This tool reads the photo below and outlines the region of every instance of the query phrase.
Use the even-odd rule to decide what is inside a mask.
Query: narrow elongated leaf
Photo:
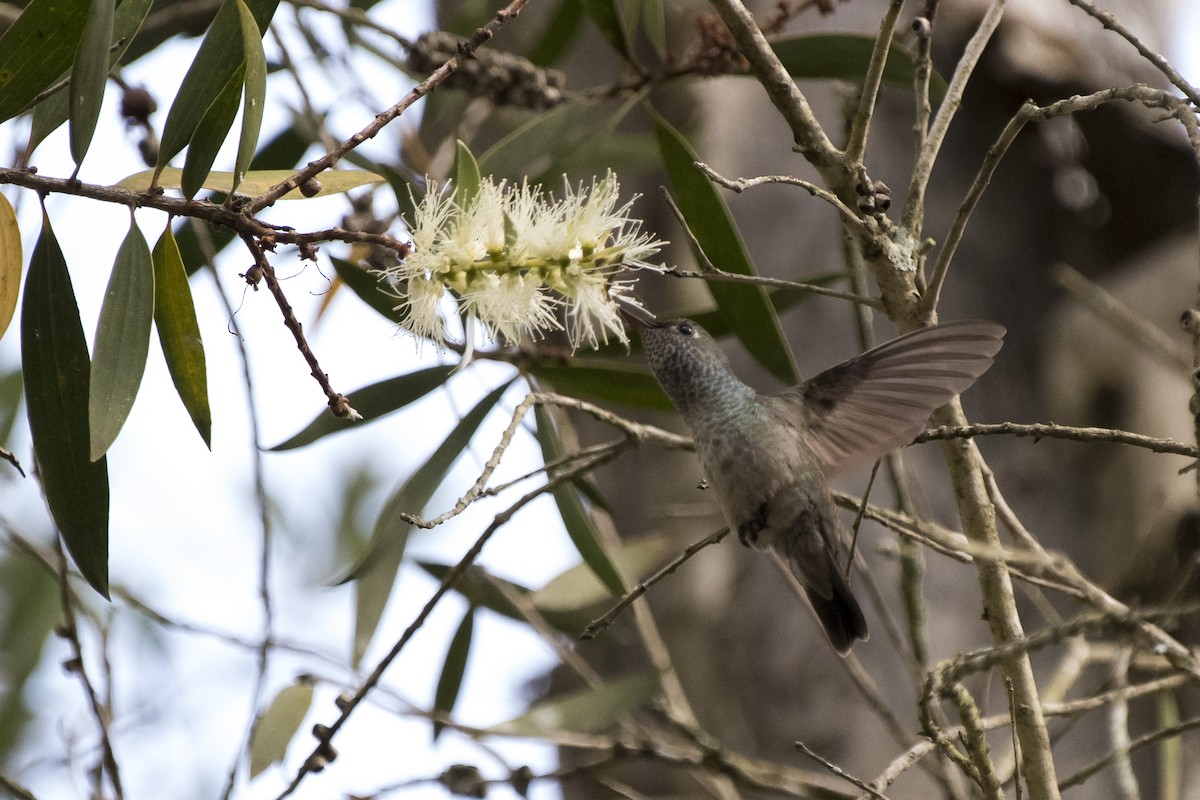
[[[384,178],[374,173],[357,170],[333,170],[323,172],[320,177],[321,187],[312,197],[318,197],[343,193],[367,184],[385,182]],[[293,174],[294,170],[278,169],[250,170],[245,174],[239,188],[243,194],[259,194]],[[114,186],[135,191],[149,190],[154,173],[151,169],[128,176]],[[234,173],[225,171],[212,171],[200,185],[201,188],[224,192],[231,184]],[[158,186],[166,189],[182,187],[183,172],[176,168],[166,168],[160,173]],[[296,188],[281,199],[292,200],[309,199]]]
[[[239,15],[245,61],[242,124],[231,192],[236,192],[246,173],[254,155],[261,129],[265,104],[267,66],[262,43],[262,35],[251,11],[243,0],[236,0]]]
[[[509,591],[521,597],[530,598],[533,593],[530,589],[490,574],[481,567],[474,565],[466,571],[454,588],[457,592],[473,605],[487,609],[517,621],[525,620],[520,612],[497,587],[499,583]],[[546,623],[556,630],[572,637],[578,636],[581,630],[605,609],[598,604],[592,608],[577,610],[538,609]],[[437,581],[444,580],[452,566],[417,560],[417,564]],[[606,595],[606,602],[611,604],[610,595]]]
[[[326,411],[319,415],[304,429],[284,442],[270,449],[274,451],[283,451],[309,444],[327,435],[351,429],[402,408],[443,384],[453,371],[452,367],[439,366],[428,368],[370,385],[350,393],[351,404],[364,418],[358,422],[335,417]]]
[[[106,77],[114,65],[120,62],[140,28],[154,0],[124,0],[116,10],[111,42],[108,51],[108,62],[105,71]],[[69,91],[59,91],[39,102],[34,109],[28,147],[31,152],[52,132],[69,119],[71,104]]]
[[[558,392],[572,396],[662,411],[671,411],[674,407],[652,375],[644,369],[625,362],[608,362],[592,358],[586,359],[574,358],[562,363],[541,363],[531,366],[530,373],[541,381],[548,383]]]
[[[526,57],[534,64],[544,67],[552,66],[566,53],[579,31],[583,17],[582,3],[577,0],[558,0],[556,7],[547,17],[546,21],[536,40],[526,53]]]
[[[625,592],[623,581],[600,543],[600,537],[592,517],[584,506],[577,489],[568,482],[560,485],[553,494],[566,530],[582,559],[612,593],[619,596]],[[534,408],[537,427],[537,437],[540,444],[544,461],[549,463],[561,457],[564,452],[550,415],[542,405]]]
[[[209,183],[211,170],[220,149],[223,145],[236,116],[244,81],[244,68],[237,68],[198,123],[189,145],[180,179],[180,187],[185,197],[192,197]],[[160,187],[170,188],[160,179]]]
[[[454,463],[468,445],[481,424],[511,383],[510,381],[495,389],[481,400],[460,422],[422,466],[388,498],[377,518],[370,543],[364,556],[341,582],[354,580],[356,613],[353,662],[356,667],[374,634],[393,589],[412,526],[400,517],[401,513],[422,513]]]
[[[632,51],[613,0],[582,0],[584,9],[605,38],[616,51],[628,61],[634,62]]]
[[[203,116],[244,60],[240,18],[236,6],[236,0],[226,0],[213,21],[177,93],[165,122],[159,150],[157,169],[161,169],[190,142]],[[251,12],[260,31],[266,31],[278,4],[278,0],[245,0],[245,4]]]
[[[206,446],[211,450],[211,412],[207,391],[206,358],[186,271],[169,220],[152,253],[154,272],[154,319],[162,351],[176,391]]]
[[[711,262],[725,271],[746,275],[756,274],[742,239],[722,198],[711,183],[694,165],[696,157],[686,140],[663,119],[656,117],[655,128],[664,164],[677,202],[690,229]],[[712,281],[708,285],[723,319],[755,359],[789,386],[798,382],[798,374],[793,355],[782,333],[777,316],[762,287],[747,284]]]
[[[875,43],[875,37],[871,35],[838,33],[800,35],[772,40],[770,44],[789,74],[796,78],[837,79],[861,83],[865,77]],[[915,55],[903,46],[893,42],[882,75],[883,83],[910,91],[914,85],[915,67]],[[946,80],[934,70],[930,76],[930,95],[932,100],[940,102],[947,88]]]
[[[12,117],[34,100],[39,93],[48,88],[71,66],[88,18],[88,3],[78,0],[31,0],[13,23],[0,38],[0,123]]]
[[[313,686],[303,682],[286,687],[277,694],[268,707],[256,720],[250,739],[250,777],[254,778],[271,765],[282,761],[286,754],[286,750],[310,710],[313,696]]]
[[[433,710],[447,715],[451,714],[457,701],[469,658],[474,626],[474,607],[469,607],[455,632],[447,652],[436,690]],[[436,740],[444,728],[444,724],[436,720],[433,723],[433,739]]]
[[[481,182],[480,168],[474,156],[464,142],[457,140],[454,168],[454,200],[460,210],[465,210],[478,193]]]
[[[89,402],[90,448],[92,461],[101,458],[115,440],[133,405],[143,375],[148,353],[150,328],[154,312],[154,266],[150,250],[131,214],[130,228],[117,253],[97,325],[91,373]]]
[[[355,264],[337,257],[330,257],[338,276],[349,289],[369,306],[393,323],[400,323],[401,315],[394,307],[400,301],[393,295],[389,295],[386,290],[387,284],[380,281],[377,275]]]
[[[14,208],[4,195],[0,193],[0,339],[4,335],[14,315],[18,300],[23,263],[21,237]]]
[[[87,346],[67,266],[47,216],[43,213],[43,229],[30,260],[21,315],[22,363],[28,417],[36,458],[47,503],[66,547],[85,579],[102,595],[108,598],[108,543],[109,497],[106,459],[91,460],[88,421],[90,369]]]
[[[584,564],[579,564],[561,573],[532,595],[531,599],[538,611],[547,612],[584,611],[606,602],[611,602],[614,596],[596,577],[593,571]],[[647,577],[664,564],[671,555],[679,553],[682,548],[680,536],[660,535],[622,543],[621,547],[611,554],[612,561],[629,583],[635,583]]]
[[[69,89],[70,99],[70,150],[76,165],[81,164],[91,142],[99,116],[109,69],[109,51],[113,36],[116,0],[91,0],[87,22],[74,58]]]
[[[637,673],[610,681],[598,686],[537,703],[517,718],[490,728],[490,732],[503,735],[546,737],[559,733],[595,733],[603,731],[618,722],[629,713],[653,699],[659,691],[658,676],[648,673]]]

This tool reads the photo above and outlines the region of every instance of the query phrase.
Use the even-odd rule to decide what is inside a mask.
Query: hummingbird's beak
[[[658,321],[647,310],[636,304],[621,297],[616,297],[617,310],[621,317],[634,328],[641,329],[659,326]]]

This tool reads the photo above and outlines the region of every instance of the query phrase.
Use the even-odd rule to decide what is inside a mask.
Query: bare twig
[[[800,741],[796,741],[794,745],[797,750],[820,764],[832,774],[850,783],[864,791],[877,800],[889,800],[886,796],[876,791],[862,781],[813,751]]]
[[[1011,435],[1017,437],[1047,438],[1083,442],[1107,442],[1144,448],[1157,453],[1173,454],[1194,458],[1200,457],[1200,448],[1174,440],[1157,438],[1116,429],[1089,427],[1077,427],[1046,423],[1021,424],[1005,422],[989,424],[973,424],[962,426],[941,426],[925,430],[914,439],[914,443],[953,439],[966,439],[984,436]]]
[[[684,563],[701,550],[711,545],[719,544],[730,531],[726,527],[686,547],[681,554],[644,581],[640,582],[628,592],[611,608],[605,614],[588,624],[578,637],[582,640],[590,640],[611,625],[626,608],[643,595],[654,585],[662,579],[678,570]]]
[[[503,24],[519,15],[528,0],[511,0],[507,6],[496,13],[492,20],[476,31],[469,41],[465,42],[457,53],[414,88],[399,102],[388,109],[376,115],[371,123],[336,147],[249,202],[242,212],[248,216],[254,214],[271,205],[288,192],[305,183],[321,172],[331,167],[364,142],[376,136],[384,127],[397,118],[412,105],[439,85],[479,48],[489,41]]]
[[[903,0],[891,0],[883,17],[860,92],[858,108],[853,119],[845,150],[845,157],[848,165],[852,170],[863,163],[871,121],[884,70],[894,34],[895,26],[903,5]]]
[[[1081,784],[1097,772],[1109,765],[1116,758],[1123,753],[1132,753],[1146,746],[1154,744],[1165,739],[1170,739],[1188,731],[1200,728],[1200,718],[1193,718],[1179,724],[1155,731],[1137,738],[1130,742],[1128,747],[1121,751],[1114,750],[1101,759],[1066,778],[1060,784],[1060,789],[1064,790]]]
[[[797,186],[804,189],[811,195],[825,201],[834,207],[847,223],[855,226],[874,225],[873,217],[864,218],[840,200],[835,194],[811,182],[789,175],[773,175],[733,179],[725,177],[704,162],[696,161],[694,165],[712,181],[736,193],[741,193],[750,188],[772,184],[784,184]]]

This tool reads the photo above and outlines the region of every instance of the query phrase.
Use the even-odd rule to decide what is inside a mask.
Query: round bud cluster
[[[564,102],[565,74],[560,71],[542,68],[515,54],[489,49],[479,49],[461,64],[444,83],[446,87],[467,92],[474,96],[488,98],[497,104],[544,110]],[[465,40],[446,32],[434,31],[422,35],[410,49],[408,63],[415,72],[427,74],[439,68],[465,45]]]

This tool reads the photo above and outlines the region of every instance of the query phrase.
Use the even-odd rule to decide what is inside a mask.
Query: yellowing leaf
[[[15,212],[12,205],[4,195],[0,193],[0,339],[4,335],[13,317],[17,305],[23,261],[23,257],[20,233]]]
[[[315,197],[343,193],[368,184],[386,182],[383,177],[372,172],[357,170],[331,170],[319,174],[316,179],[320,184],[320,189],[311,195]],[[239,193],[254,196],[258,195],[294,174],[294,170],[252,170],[247,172],[239,187]],[[147,191],[150,187],[154,170],[146,170],[129,176],[117,183],[114,187],[135,191]],[[212,171],[201,184],[201,188],[226,192],[233,181],[234,173],[225,171]],[[175,168],[164,168],[159,178],[159,186],[165,189],[181,188],[182,170]],[[307,197],[296,189],[284,195],[283,199],[299,200]]]
[[[165,230],[156,244],[152,254],[154,269],[154,318],[162,351],[177,393],[207,447],[211,448],[211,412],[207,392],[206,359],[185,267],[169,220]]]
[[[274,698],[269,706],[258,718],[251,735],[250,748],[250,777],[254,778],[272,764],[282,761],[288,746],[308,712],[312,701],[313,687],[306,683],[299,683],[286,687]]]

